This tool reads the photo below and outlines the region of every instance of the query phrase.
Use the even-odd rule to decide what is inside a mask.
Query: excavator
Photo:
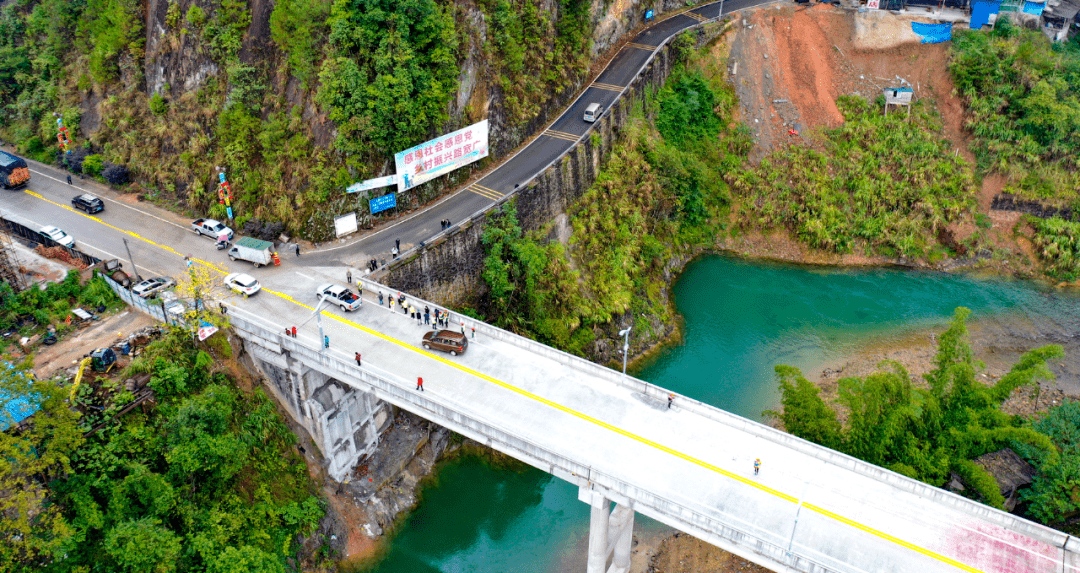
[[[87,367],[90,367],[92,371],[106,373],[110,372],[117,364],[117,357],[115,353],[111,348],[106,347],[96,349],[82,360],[69,395],[69,399],[74,399],[82,379]]]

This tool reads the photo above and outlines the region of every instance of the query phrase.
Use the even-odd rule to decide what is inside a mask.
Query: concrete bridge
[[[366,279],[364,308],[348,315],[336,309],[321,311],[321,330],[312,322],[313,284],[334,279],[340,268],[309,269],[308,283],[287,285],[288,292],[269,290],[230,307],[231,323],[289,413],[308,429],[330,462],[330,473],[341,480],[359,458],[375,448],[380,431],[390,419],[386,404],[405,409],[579,486],[579,498],[592,507],[588,573],[627,571],[634,513],[641,513],[779,572],[918,572],[1080,573],[1080,545],[1075,538],[838,453],[681,395],[668,409],[667,390],[466,317],[452,315],[451,326],[470,335],[469,351],[456,357],[420,348],[421,336],[430,328],[374,300],[378,292],[397,292]],[[285,328],[300,324],[299,337],[285,336]],[[409,303],[436,308],[429,302],[407,296]],[[755,476],[752,461],[762,459],[762,471]],[[322,348],[320,331],[331,340],[329,349]],[[356,351],[363,353],[363,368],[353,360]],[[424,378],[424,391],[416,390],[417,377]]]

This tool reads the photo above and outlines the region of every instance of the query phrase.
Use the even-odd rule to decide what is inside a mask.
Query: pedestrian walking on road
[[[674,398],[674,394],[673,393],[669,393],[668,398],[668,408],[669,410],[672,406]]]
[[[423,391],[423,381],[422,377],[418,377],[418,380],[416,390]]]
[[[362,365],[362,357],[360,352],[356,352],[355,355],[355,359],[358,366],[359,367],[363,366]]]
[[[298,243],[296,244],[295,245],[295,251],[296,257],[299,257],[301,253],[300,252],[300,247]]]
[[[68,174],[66,178],[68,186],[72,184],[72,179],[70,174]]]
[[[755,460],[754,465],[754,475],[758,475],[760,469],[761,463],[761,462],[760,458],[759,458]]]
[[[352,276],[351,269],[347,271],[347,284],[352,284]]]
[[[400,239],[395,239],[395,247],[396,249],[400,249]]]
[[[396,260],[398,256],[399,251],[397,247],[393,247],[391,252],[392,256],[392,258]]]

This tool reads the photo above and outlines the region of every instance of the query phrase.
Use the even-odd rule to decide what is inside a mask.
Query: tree
[[[181,547],[180,539],[176,534],[161,525],[159,520],[149,517],[132,521],[122,522],[107,533],[104,545],[106,553],[125,571],[142,573],[146,572],[161,573],[168,573],[175,570]]]
[[[281,559],[257,548],[245,545],[241,547],[228,547],[213,561],[207,569],[208,573],[285,573],[285,568]]]
[[[176,288],[177,293],[183,298],[193,301],[195,307],[188,310],[187,317],[197,321],[205,321],[220,328],[225,328],[229,325],[227,315],[217,312],[213,302],[223,299],[226,291],[219,272],[204,264],[196,262],[190,262],[187,273],[181,276]]]
[[[21,398],[39,407],[24,429],[0,432],[0,491],[0,536],[4,541],[0,546],[0,570],[10,571],[37,560],[55,555],[71,540],[73,530],[61,514],[60,508],[52,503],[48,486],[52,480],[70,471],[70,456],[84,441],[77,425],[78,413],[69,408],[66,402],[67,391],[54,381],[37,381],[29,370],[29,363],[16,366],[0,361],[0,402]]]
[[[977,381],[976,374],[984,367],[975,360],[967,337],[966,320],[971,311],[963,307],[957,308],[949,328],[940,336],[934,369],[924,376],[930,388],[915,388],[908,373],[896,362],[882,363],[890,369],[863,377],[840,379],[837,406],[847,412],[847,423],[840,426],[835,410],[818,396],[818,389],[804,379],[796,368],[778,365],[777,372],[784,410],[774,414],[791,433],[858,458],[939,487],[944,484],[950,472],[957,472],[986,503],[1000,507],[1003,500],[992,477],[970,460],[987,453],[1019,442],[1053,460],[1058,452],[1048,437],[1000,411],[1000,406],[1017,387],[1035,385],[1040,379],[1054,379],[1045,362],[1062,357],[1062,347],[1053,345],[1026,352],[1007,374],[991,387]]]

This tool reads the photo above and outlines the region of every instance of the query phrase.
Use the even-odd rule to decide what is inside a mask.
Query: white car
[[[316,297],[321,298],[325,296],[328,303],[339,306],[344,311],[354,311],[360,309],[362,301],[358,295],[343,286],[327,283],[319,286],[315,292]]]
[[[69,235],[62,230],[54,226],[47,226],[40,229],[41,234],[51,239],[57,243],[65,247],[74,248],[75,244],[75,240]]]
[[[261,285],[256,279],[247,274],[241,273],[232,273],[225,277],[224,282],[225,286],[234,291],[247,296],[253,295],[261,290]]]

